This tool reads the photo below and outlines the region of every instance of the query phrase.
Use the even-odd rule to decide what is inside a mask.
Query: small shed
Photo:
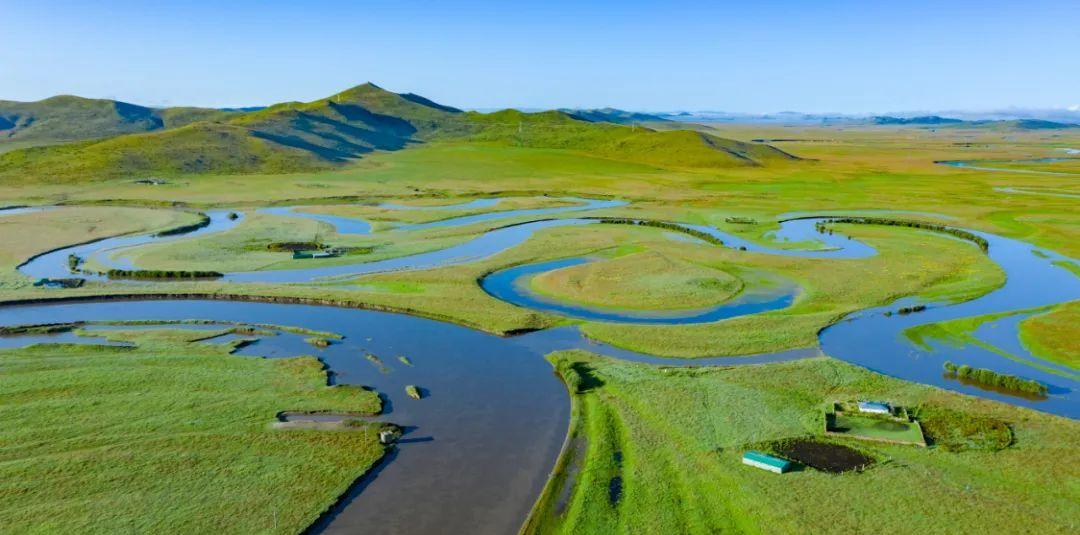
[[[889,403],[874,401],[859,401],[857,404],[859,411],[864,413],[879,414],[884,414],[888,415],[891,414],[891,409]]]
[[[742,458],[743,464],[755,467],[772,472],[781,474],[789,470],[793,464],[790,461],[760,452],[756,451],[746,451]]]

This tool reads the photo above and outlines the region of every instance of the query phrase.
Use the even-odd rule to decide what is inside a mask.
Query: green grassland
[[[1001,193],[996,187],[1070,188],[1069,177],[982,172],[935,165],[934,160],[1049,156],[1080,141],[1080,134],[1025,131],[1004,133],[981,130],[934,131],[929,129],[713,126],[709,131],[731,139],[786,138],[775,145],[805,159],[726,169],[678,169],[586,154],[572,149],[517,147],[501,142],[436,140],[404,150],[372,153],[359,162],[327,172],[266,175],[184,175],[163,186],[145,186],[122,180],[59,186],[18,182],[0,186],[0,198],[12,203],[119,199],[123,204],[182,202],[195,206],[259,206],[269,202],[326,205],[313,210],[388,218],[374,221],[378,230],[420,216],[379,214],[371,207],[349,207],[334,203],[383,201],[433,203],[494,194],[523,196],[549,195],[616,196],[634,204],[606,214],[714,225],[750,239],[765,240],[779,214],[809,209],[836,214],[879,208],[941,213],[954,219],[929,218],[940,222],[1004,234],[1073,256],[1079,256],[1075,199]],[[869,239],[884,252],[879,258],[849,262],[781,259],[723,253],[697,246],[713,265],[729,273],[736,269],[781,273],[808,288],[792,312],[743,318],[714,325],[680,327],[676,336],[664,329],[587,324],[589,335],[626,346],[673,355],[725,354],[813,344],[813,331],[847,311],[917,292],[928,298],[969,298],[1000,284],[1000,273],[962,244],[900,230],[851,229],[851,234]],[[490,261],[421,273],[375,275],[361,279],[355,287],[249,285],[240,290],[212,284],[168,286],[170,292],[200,290],[281,296],[292,295],[406,310],[496,331],[556,324],[562,320],[498,304],[477,289],[474,280],[486,272],[517,263],[592,253],[615,247],[606,228],[582,230],[551,230],[529,242],[523,251],[505,253]],[[340,245],[375,246],[371,260],[448,246],[495,225],[482,225],[414,235],[379,232],[369,237],[333,237],[296,219],[252,217],[232,232],[138,251],[138,261],[155,268],[215,269],[222,266],[251,269],[311,266],[261,250],[266,242],[321,233]],[[846,286],[868,284],[867,269],[890,281],[863,292]],[[672,244],[656,242],[646,248],[673,259]],[[728,224],[731,216],[754,219],[756,224]],[[749,332],[752,336],[716,335],[721,324],[730,333]],[[318,262],[353,262],[356,256]],[[915,248],[916,262],[902,261]],[[544,236],[576,240],[564,244]],[[92,286],[80,292],[107,291]],[[387,290],[408,287],[409,294]],[[602,235],[583,240],[584,232]],[[700,260],[683,254],[678,260]],[[929,268],[920,275],[914,266]]]
[[[1011,532],[1070,533],[1080,517],[1080,491],[1075,484],[1080,427],[1074,421],[896,380],[827,358],[735,368],[665,368],[612,360],[582,352],[563,352],[549,356],[562,375],[577,375],[570,383],[575,413],[570,434],[571,444],[585,444],[575,462],[563,458],[526,527],[526,533],[713,533],[720,531],[755,533],[842,533]],[[863,395],[921,408],[927,420],[949,416],[951,427],[967,429],[966,434],[940,437],[932,448],[849,440],[841,441],[871,455],[878,462],[862,473],[828,474],[809,469],[777,475],[740,464],[741,454],[764,441],[821,434],[824,404]],[[621,477],[621,496],[614,505],[610,498],[611,478]],[[999,441],[995,435],[1002,422],[1012,428],[1013,441]],[[576,464],[572,477],[565,469]]]
[[[562,207],[572,206],[577,203],[559,198],[543,196],[539,197],[514,197],[506,198],[494,206],[486,208],[458,209],[447,208],[431,209],[401,209],[381,207],[375,204],[366,205],[360,204],[319,205],[303,207],[297,211],[340,216],[365,220],[372,224],[373,230],[377,232],[392,229],[401,225],[429,223],[460,217],[513,210]],[[433,208],[466,202],[473,199],[429,198],[422,198],[417,200],[401,204],[421,208]]]
[[[650,310],[702,308],[724,302],[742,290],[744,286],[743,280],[723,271],[668,256],[656,251],[643,251],[619,256],[613,259],[564,268],[542,274],[532,279],[532,288],[541,294],[559,300],[599,307]]]
[[[1055,308],[1049,314],[1043,310],[1021,310],[963,318],[914,326],[905,330],[904,335],[914,343],[927,350],[933,349],[931,342],[939,342],[949,346],[960,347],[966,345],[974,345],[1008,358],[1055,374],[1075,377],[1076,374],[1062,371],[1033,360],[1029,357],[1012,353],[975,337],[975,332],[982,324],[1015,314],[1036,312],[1036,315],[1021,322],[1020,335],[1022,343],[1035,356],[1077,369],[1075,359],[1071,355],[1075,350],[1068,349],[1075,345],[1076,325],[1071,319],[1070,303]]]
[[[903,442],[914,444],[924,444],[924,435],[916,423],[890,420],[847,412],[835,415],[833,427],[854,438],[864,437],[881,440]]]
[[[423,271],[382,273],[360,277],[348,284],[271,285],[206,282],[141,285],[137,288],[106,287],[92,283],[65,295],[104,293],[222,293],[299,297],[400,310],[448,320],[496,332],[504,332],[555,325],[567,320],[515,307],[488,296],[475,281],[487,273],[507,266],[585,254],[614,254],[634,250],[640,254],[597,262],[598,269],[610,271],[606,288],[616,289],[616,278],[634,278],[622,289],[620,301],[596,302],[610,306],[656,306],[680,309],[688,295],[716,303],[740,288],[754,288],[778,279],[792,280],[803,287],[793,308],[703,325],[653,326],[588,323],[582,327],[590,337],[625,347],[667,356],[729,355],[772,351],[815,345],[817,331],[848,312],[916,294],[929,298],[962,299],[976,296],[1003,283],[1002,272],[975,247],[925,231],[853,225],[841,226],[841,231],[872,243],[882,254],[866,259],[836,261],[758,254],[674,240],[662,229],[608,225],[546,229],[521,245],[484,260]],[[421,233],[403,231],[356,237],[327,237],[335,245],[374,245],[373,254],[322,260],[292,260],[288,253],[267,251],[270,240],[295,241],[311,240],[325,224],[285,217],[253,214],[232,231],[137,249],[133,256],[140,265],[152,269],[244,270],[264,268],[305,267],[383,258],[449,246],[506,221],[498,221]],[[713,293],[700,291],[702,278],[728,281]],[[642,258],[652,259],[655,277],[634,271]],[[49,290],[22,291],[11,298],[56,295]],[[689,270],[676,277],[662,266],[675,263]],[[569,299],[590,297],[556,291],[556,295]],[[408,288],[407,292],[390,291],[395,288]]]
[[[787,212],[882,215],[880,209],[906,212],[900,216],[1002,234],[1080,258],[1076,198],[1008,193],[1000,187],[1073,193],[1076,177],[959,169],[933,163],[942,160],[1004,160],[1059,156],[1061,147],[1080,147],[1080,129],[704,126],[649,129],[583,121],[560,112],[476,114],[365,85],[317,102],[281,104],[250,113],[212,116],[178,110],[163,129],[40,147],[31,135],[10,151],[0,144],[0,205],[71,203],[54,211],[0,217],[0,301],[53,297],[165,293],[326,303],[407,312],[502,334],[576,322],[490,298],[476,282],[490,272],[527,263],[592,254],[598,262],[535,278],[534,288],[559,300],[609,307],[668,309],[712,304],[780,280],[802,288],[790,309],[700,325],[650,326],[582,322],[584,334],[615,345],[667,356],[733,355],[814,346],[818,330],[848,313],[910,295],[927,300],[968,300],[1002,285],[1005,276],[976,246],[924,230],[839,224],[834,229],[875,246],[881,254],[865,259],[831,260],[766,255],[677,240],[660,228],[600,225],[546,229],[517,247],[476,262],[421,271],[379,273],[331,283],[253,284],[195,281],[118,286],[92,282],[73,290],[34,289],[14,266],[45,250],[117,234],[156,231],[195,221],[189,210],[217,207],[247,211],[247,218],[230,231],[133,249],[134,262],[149,269],[241,271],[323,266],[368,261],[445,248],[526,216],[416,232],[393,228],[477,211],[387,211],[378,202],[437,205],[496,195],[514,198],[482,212],[558,205],[560,196],[619,198],[632,204],[587,214],[712,225],[751,240],[772,244],[769,235]],[[557,368],[576,389],[571,437],[582,470],[557,473],[528,527],[531,532],[906,532],[1073,531],[1080,517],[1075,422],[887,378],[828,358],[735,368],[669,369],[612,361],[578,352],[554,356]],[[48,517],[52,531],[188,531],[297,532],[382,454],[371,429],[333,433],[273,430],[266,426],[278,410],[378,410],[375,394],[325,387],[325,377],[314,359],[262,360],[229,356],[225,347],[193,343],[189,334],[172,329],[151,334],[126,330],[108,336],[137,339],[138,349],[46,346],[0,352],[2,411],[12,423],[3,433],[0,529]],[[866,473],[830,475],[809,470],[778,476],[741,465],[741,451],[765,441],[821,433],[826,402],[867,396],[917,408],[933,448],[847,441],[879,459]],[[1075,307],[1067,305],[1027,319],[1020,329],[1027,348],[1060,362],[1075,362]],[[304,211],[368,218],[376,231],[369,236],[337,235],[325,223],[253,212],[266,205],[305,205]],[[331,259],[299,260],[267,246],[291,240],[370,248],[370,252]],[[965,336],[983,319],[961,319],[943,334]],[[609,484],[616,475],[623,482],[619,505],[611,505]],[[61,481],[48,497],[33,489],[45,477]],[[168,179],[161,185],[138,184],[147,175]]]
[[[209,332],[183,329],[113,331],[105,333],[111,339],[134,341],[138,347],[42,345],[0,351],[0,366],[6,379],[0,385],[0,410],[7,424],[0,433],[0,530],[6,533],[41,532],[200,532],[295,533],[301,531],[384,454],[374,426],[362,425],[350,431],[275,430],[270,425],[280,410],[329,410],[373,414],[382,408],[375,392],[349,387],[328,387],[321,363],[310,357],[271,360],[230,355],[231,344],[192,343]]]
[[[879,228],[853,228],[841,230],[876,246],[881,254],[867,259],[833,261],[748,253],[729,250],[709,250],[718,265],[737,271],[739,266],[762,269],[797,282],[803,288],[794,305],[787,309],[706,324],[664,326],[587,323],[581,328],[590,337],[626,348],[667,356],[729,355],[765,352],[815,345],[817,331],[849,312],[869,306],[884,304],[904,295],[917,295],[927,299],[968,299],[995,288],[1005,281],[1002,272],[973,246],[957,246],[956,241],[919,231],[897,231]]]
[[[277,173],[318,170],[344,165],[374,151],[395,151],[433,140],[461,139],[520,147],[566,149],[597,156],[671,167],[708,168],[759,166],[775,160],[790,160],[794,157],[767,145],[743,143],[693,131],[662,131],[587,121],[559,111],[528,113],[510,110],[488,114],[466,113],[411,94],[394,94],[368,83],[318,101],[283,103],[247,113],[209,115],[200,121],[173,129],[158,130],[163,122],[148,109],[150,125],[131,126],[133,132],[104,140],[14,150],[0,153],[0,179],[62,183],[157,174],[170,176],[205,173]],[[112,101],[101,101],[100,106],[110,107]]]
[[[1055,307],[1044,313],[1021,320],[1019,332],[1021,341],[1029,351],[1042,358],[1080,370],[1080,346],[1077,342],[1077,327],[1080,323],[1080,302],[1075,301]]]
[[[30,281],[16,272],[14,268],[31,257],[64,246],[124,234],[158,231],[199,221],[195,214],[182,211],[121,207],[71,206],[42,211],[0,217],[0,288],[16,288],[24,286]]]
[[[199,121],[226,117],[231,113],[212,109],[187,107],[156,109],[105,99],[90,99],[67,95],[61,95],[35,102],[22,102],[0,101],[0,152],[4,152],[3,147],[15,143],[42,144],[99,138],[171,128]]]

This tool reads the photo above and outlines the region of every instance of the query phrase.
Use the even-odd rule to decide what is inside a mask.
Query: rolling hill
[[[118,111],[117,102],[81,100],[76,109],[86,109],[91,101],[97,113],[67,113],[68,121],[82,121],[67,130],[85,138],[111,136],[58,145],[19,149],[0,154],[0,180],[60,182],[192,173],[272,173],[325,169],[341,166],[374,151],[395,151],[430,142],[446,141],[497,144],[522,147],[572,150],[596,156],[664,167],[713,168],[762,165],[797,158],[768,145],[743,143],[699,132],[680,130],[659,131],[604,122],[595,122],[561,111],[530,113],[508,110],[485,114],[462,111],[413,94],[397,94],[368,83],[317,101],[283,103],[252,111],[205,113],[199,109],[181,108],[157,110],[135,106]]]
[[[63,95],[34,102],[0,101],[0,144],[7,142],[20,142],[40,144],[102,138],[125,134],[154,131],[181,126],[198,121],[227,116],[229,112],[211,109],[189,107],[157,109],[107,99],[89,99],[75,96]]]

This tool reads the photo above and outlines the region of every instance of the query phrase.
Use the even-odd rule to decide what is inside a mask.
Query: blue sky
[[[837,1],[643,2],[634,0],[585,2],[335,1],[276,1],[100,2],[22,1],[0,0],[3,40],[0,50],[0,99],[33,100],[60,93],[113,98],[149,105],[239,106],[316,99],[368,80],[398,92],[415,92],[447,104],[468,108],[523,107],[616,107],[641,110],[868,112],[957,109],[980,110],[1007,107],[1065,107],[1080,104],[1080,1]]]

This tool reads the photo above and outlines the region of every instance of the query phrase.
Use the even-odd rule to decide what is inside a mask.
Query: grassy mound
[[[592,262],[543,273],[532,280],[533,288],[540,293],[563,301],[600,307],[651,310],[703,308],[726,301],[742,289],[743,284],[741,280],[721,270],[699,265],[653,251],[645,251],[607,260]]]

